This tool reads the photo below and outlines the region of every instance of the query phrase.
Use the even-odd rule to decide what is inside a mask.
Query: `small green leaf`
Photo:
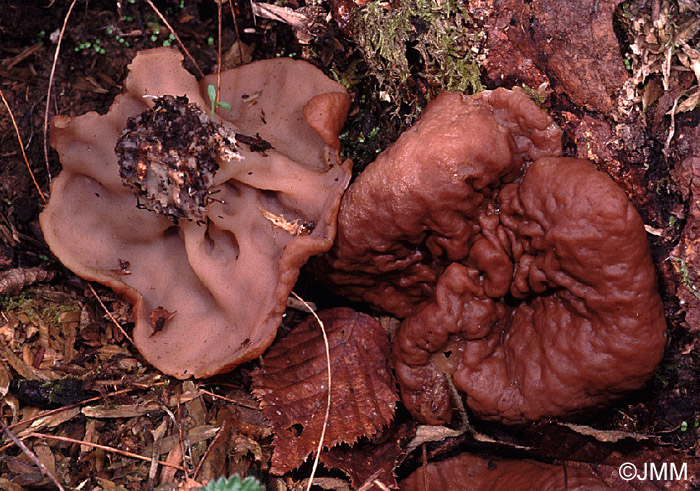
[[[232,107],[229,103],[221,101],[217,103],[216,102],[216,106],[220,107],[225,110],[231,110],[232,108]]]
[[[210,84],[207,86],[208,96],[212,104],[214,104],[216,99],[216,90],[214,85]]]
[[[209,482],[207,486],[200,489],[203,491],[264,491],[263,486],[254,478],[250,476],[242,480],[237,474],[228,479],[221,478],[216,481]]]

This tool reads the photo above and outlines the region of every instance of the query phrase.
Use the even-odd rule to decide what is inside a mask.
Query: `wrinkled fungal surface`
[[[596,408],[642,386],[660,363],[665,343],[665,320],[641,217],[613,181],[587,161],[561,157],[560,132],[549,117],[523,94],[499,89],[471,97],[445,92],[428,105],[421,118],[363,172],[344,196],[339,214],[337,243],[316,269],[346,294],[403,318],[394,341],[395,366],[404,404],[419,420],[436,425],[451,420],[453,404],[445,375],[450,375],[472,411],[482,418],[514,424],[550,417],[567,417]]]
[[[451,491],[472,490],[489,491],[493,490],[524,491],[536,490],[541,491],[558,491],[562,490],[597,491],[612,489],[594,472],[584,464],[568,463],[548,464],[530,460],[512,460],[492,459],[464,453],[436,462],[431,462],[419,468],[399,483],[399,490],[404,491]]]
[[[212,376],[260,355],[272,341],[300,268],[310,256],[330,249],[335,233],[335,219],[342,192],[350,179],[350,165],[339,162],[337,134],[344,122],[350,101],[343,87],[306,62],[284,59],[260,61],[221,73],[220,99],[232,105],[212,122],[203,111],[208,108],[207,85],[217,83],[215,74],[198,81],[182,67],[182,55],[169,47],[140,52],[130,65],[124,93],[118,96],[107,114],[88,113],[78,117],[55,116],[51,125],[51,143],[59,154],[64,169],[53,182],[50,202],[40,217],[44,238],[61,262],[80,276],[105,284],[134,304],[134,342],[147,361],[165,373],[181,378]],[[168,112],[161,129],[153,126],[161,109]],[[185,118],[180,128],[168,128],[174,118]],[[115,148],[121,136],[122,171]],[[248,135],[233,146],[233,135]],[[178,141],[168,144],[171,135]],[[145,208],[144,195],[151,206]]]

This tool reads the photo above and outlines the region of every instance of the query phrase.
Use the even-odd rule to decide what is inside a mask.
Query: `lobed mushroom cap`
[[[350,105],[345,89],[308,63],[289,59],[261,61],[222,72],[220,98],[232,106],[230,111],[221,110],[221,123],[232,131],[271,144],[263,153],[238,142],[242,159],[221,160],[214,181],[215,201],[207,206],[204,220],[173,220],[138,207],[135,194],[121,183],[115,146],[128,120],[153,105],[152,96],[185,96],[206,111],[211,107],[206,97],[208,84],[217,84],[215,75],[198,81],[182,67],[182,54],[166,47],[140,52],[130,65],[124,93],[119,95],[106,115],[91,112],[75,118],[57,116],[52,120],[51,143],[59,154],[64,169],[52,185],[51,200],[39,219],[47,242],[61,262],[83,278],[105,284],[134,304],[134,342],[147,361],[163,372],[181,378],[210,376],[227,370],[262,353],[272,341],[300,267],[311,257],[330,248],[335,234],[335,218],[342,193],[350,179],[350,164],[341,164],[336,147],[323,141],[338,133]],[[330,94],[335,103],[322,106],[325,119],[317,117],[311,126],[304,116],[305,107],[318,107],[315,101]],[[310,233],[286,230],[278,224],[314,224]],[[161,330],[154,330],[153,320],[159,317]]]
[[[548,417],[569,417],[600,407],[643,385],[659,365],[665,344],[665,321],[643,223],[625,195],[610,178],[585,161],[560,157],[560,132],[546,114],[520,93],[500,89],[470,97],[447,93],[428,106],[417,123],[374,161],[349,189],[340,206],[337,243],[319,268],[343,292],[403,318],[394,340],[394,362],[404,404],[419,420],[436,425],[450,420],[452,413],[451,393],[444,375],[450,375],[472,411],[482,418],[515,425]]]

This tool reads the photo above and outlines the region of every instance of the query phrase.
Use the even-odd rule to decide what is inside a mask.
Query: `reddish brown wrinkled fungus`
[[[52,144],[61,158],[63,170],[53,184],[50,202],[40,217],[47,244],[61,261],[80,276],[107,285],[134,304],[134,342],[146,359],[163,372],[182,378],[211,376],[258,356],[271,343],[300,268],[310,256],[329,249],[335,234],[335,215],[350,174],[349,164],[339,162],[336,140],[349,105],[345,89],[308,63],[286,59],[260,61],[221,73],[220,100],[232,105],[232,110],[221,110],[212,129],[195,131],[197,121],[209,126],[207,85],[217,83],[215,74],[198,81],[182,67],[182,56],[175,50],[164,48],[140,52],[130,66],[125,92],[118,96],[106,116],[90,113],[74,118],[59,116],[52,121]],[[151,111],[172,113],[159,131],[140,131],[139,125],[158,120],[143,111],[154,107],[154,99],[164,95]],[[129,119],[141,115],[136,121],[124,132]],[[187,137],[186,143],[169,141]],[[304,113],[313,111],[312,122]]]
[[[548,464],[530,460],[516,460],[490,459],[467,453],[463,453],[437,462],[432,462],[419,468],[398,484],[401,491],[445,491],[472,490],[489,491],[493,490],[524,491],[536,490],[541,491],[557,491],[562,490],[595,491],[611,489],[588,465],[574,463]]]
[[[336,245],[326,256],[321,268],[341,292],[404,318],[394,341],[395,365],[404,403],[419,420],[434,424],[450,421],[452,411],[451,393],[445,375],[450,375],[471,409],[482,418],[509,423],[521,423],[548,417],[566,417],[601,406],[643,385],[659,364],[665,344],[665,320],[643,224],[624,194],[610,178],[585,161],[561,157],[560,132],[548,115],[522,94],[501,89],[471,97],[444,92],[428,105],[419,120],[357,178],[342,200]]]

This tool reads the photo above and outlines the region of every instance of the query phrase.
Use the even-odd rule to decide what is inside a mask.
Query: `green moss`
[[[380,99],[399,105],[403,101],[411,102],[412,98],[406,94],[407,84],[413,77],[421,77],[427,81],[428,89],[433,91],[446,90],[474,93],[483,90],[476,56],[481,51],[485,35],[472,21],[462,2],[451,0],[436,2],[432,0],[407,0],[395,9],[385,9],[382,2],[374,1],[365,7],[358,18],[356,39],[362,52],[370,74],[376,78],[380,89]]]
[[[536,103],[539,107],[544,108],[547,102],[547,95],[546,91],[536,89],[522,83],[521,87],[531,100]]]
[[[5,311],[25,314],[34,324],[39,320],[56,325],[58,325],[60,315],[65,312],[75,311],[79,309],[78,305],[66,303],[58,303],[50,302],[40,298],[32,296],[31,291],[24,291],[17,296],[0,296],[0,311]]]
[[[681,282],[686,289],[693,294],[696,298],[700,299],[700,291],[695,287],[693,282],[690,276],[690,272],[685,261],[686,259],[675,257],[670,258],[677,264],[681,277]]]

